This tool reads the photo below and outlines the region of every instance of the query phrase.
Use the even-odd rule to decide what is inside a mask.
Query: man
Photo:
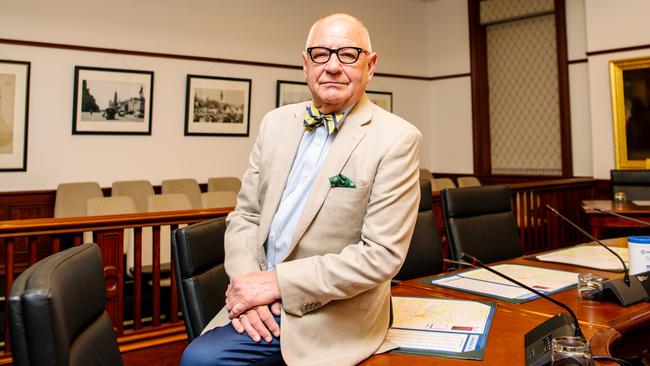
[[[372,104],[364,93],[366,85],[373,77],[378,55],[372,51],[368,31],[358,19],[344,14],[335,14],[318,20],[312,27],[307,40],[307,48],[302,54],[304,73],[312,95],[312,103],[300,103],[276,109],[265,116],[244,177],[236,208],[229,216],[225,242],[225,264],[231,283],[227,291],[226,305],[209,326],[219,325],[193,341],[184,354],[183,365],[251,364],[280,353],[288,365],[337,365],[356,364],[374,353],[387,350],[395,346],[384,342],[390,315],[390,280],[399,270],[405,257],[413,230],[419,201],[418,158],[421,136],[418,130],[400,118]]]

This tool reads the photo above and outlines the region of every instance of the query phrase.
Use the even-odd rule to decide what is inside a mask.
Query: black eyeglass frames
[[[343,47],[336,49],[331,49],[324,47],[310,47],[306,49],[311,60],[316,64],[323,64],[327,63],[330,59],[332,54],[336,54],[338,59],[340,63],[345,64],[353,64],[358,60],[360,55],[364,50],[358,47]]]

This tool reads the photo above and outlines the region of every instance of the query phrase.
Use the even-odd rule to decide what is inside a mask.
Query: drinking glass
[[[588,273],[580,273],[578,276],[578,283],[577,287],[578,293],[580,300],[593,301],[597,301],[602,298],[603,290],[603,285],[604,277],[596,274]]]
[[[563,337],[552,338],[552,351],[551,356],[552,362],[552,366],[588,366],[593,365],[593,361],[589,344],[584,338],[572,336],[563,336]]]

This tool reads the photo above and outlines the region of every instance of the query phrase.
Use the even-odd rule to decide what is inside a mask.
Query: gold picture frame
[[[614,133],[615,160],[616,169],[650,169],[650,57],[637,58],[609,61]]]

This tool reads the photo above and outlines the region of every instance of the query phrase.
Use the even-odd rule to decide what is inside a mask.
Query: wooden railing
[[[160,259],[161,245],[157,234],[163,225],[170,225],[172,230],[183,224],[188,224],[226,215],[232,208],[220,209],[180,211],[157,213],[86,217],[62,219],[39,219],[0,221],[0,285],[4,286],[2,323],[3,328],[0,364],[11,363],[6,301],[13,281],[24,269],[48,255],[72,246],[82,244],[84,232],[93,231],[95,241],[100,246],[103,258],[108,303],[106,308],[117,332],[121,351],[127,352],[154,346],[179,342],[186,339],[185,329],[180,319],[175,277],[164,278],[173,268],[162,263]],[[582,223],[579,201],[593,197],[594,179],[564,179],[511,184],[513,210],[517,221],[524,253],[531,253],[564,246],[586,240],[568,226],[561,222],[544,208],[547,203],[571,219]],[[125,228],[133,228],[135,255],[134,267],[132,272],[124,267],[123,233]],[[151,268],[142,267],[142,230],[150,226],[154,234],[152,264]],[[439,194],[434,193],[434,205],[446,256],[447,250]],[[161,285],[169,281],[169,286]]]
[[[186,338],[185,330],[179,316],[178,294],[173,274],[173,264],[161,263],[161,243],[159,234],[162,226],[169,225],[172,231],[182,224],[188,224],[226,215],[233,208],[175,211],[159,213],[84,217],[59,219],[41,219],[0,221],[0,239],[2,276],[0,282],[4,290],[2,323],[3,331],[0,364],[11,363],[7,301],[14,279],[28,266],[48,255],[82,243],[83,232],[94,232],[94,240],[99,246],[103,257],[107,299],[106,309],[112,320],[117,333],[121,351],[125,352],[154,345],[175,342]],[[124,229],[132,228],[134,233],[134,266],[132,271],[124,269]],[[151,268],[142,266],[142,230],[148,226],[153,231]]]
[[[573,228],[561,221],[544,207],[550,205],[567,217],[580,224],[585,222],[580,211],[580,201],[594,197],[594,180],[586,178],[574,178],[510,184],[513,210],[519,231],[521,245],[524,253],[529,254],[541,251],[563,247],[588,240]],[[441,200],[438,192],[433,192],[434,208],[443,245],[443,253],[447,256],[447,241],[444,229]]]
[[[576,178],[525,183],[517,183],[511,185],[513,212],[516,218],[519,230],[521,244],[524,252],[528,254],[545,250],[553,249],[587,241],[588,239],[557,217],[550,211],[546,209],[546,205],[553,207],[563,215],[579,224],[584,222],[580,208],[580,201],[588,199],[594,195],[594,179],[580,179]]]

